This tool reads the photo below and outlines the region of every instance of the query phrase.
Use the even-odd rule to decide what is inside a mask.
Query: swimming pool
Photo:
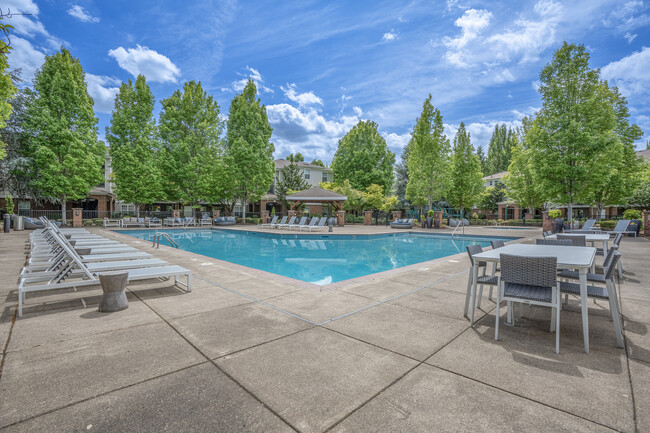
[[[235,230],[213,229],[169,230],[159,230],[168,233],[178,245],[180,249],[252,268],[319,285],[323,285],[436,259],[466,251],[465,246],[476,244],[488,247],[491,240],[501,239],[507,241],[518,238],[505,236],[494,237],[458,236],[421,234],[409,232],[371,235],[287,234],[264,233]],[[131,230],[118,232],[151,242],[156,230]]]

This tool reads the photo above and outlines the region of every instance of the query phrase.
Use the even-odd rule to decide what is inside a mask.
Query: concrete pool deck
[[[164,281],[129,284],[129,309],[105,315],[96,311],[102,289],[93,287],[28,294],[23,318],[15,319],[17,278],[25,259],[27,231],[0,235],[0,342],[3,348],[0,375],[0,427],[10,431],[384,431],[496,430],[513,431],[650,431],[650,293],[649,242],[643,238],[625,238],[621,244],[625,273],[619,284],[622,312],[625,318],[626,349],[617,348],[607,302],[589,301],[591,354],[583,353],[580,311],[576,298],[562,311],[560,354],[554,354],[554,336],[547,331],[550,313],[546,309],[526,307],[518,327],[501,327],[500,341],[494,341],[494,303],[484,296],[474,329],[462,315],[469,265],[466,253],[425,263],[404,272],[389,273],[327,290],[315,290],[294,280],[267,278],[269,274],[167,247],[152,249],[150,243],[101,229],[92,229],[193,271],[193,291],[188,294]],[[466,233],[500,236],[524,236],[523,242],[540,236],[540,230],[503,230],[469,227]],[[357,225],[334,229],[336,233],[379,233],[390,229]]]

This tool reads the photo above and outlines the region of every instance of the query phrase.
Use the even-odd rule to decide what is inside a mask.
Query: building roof
[[[644,157],[644,159],[648,162],[650,162],[650,149],[645,149],[647,150],[636,151],[637,155],[640,156]]]
[[[348,200],[346,196],[318,187],[312,187],[312,188],[294,193],[286,196],[286,201],[303,201],[307,200],[328,201],[343,201]]]
[[[88,193],[88,196],[115,196],[115,194],[111,192],[108,188],[99,186],[94,188]]]
[[[305,168],[321,170],[326,170],[331,171],[331,169],[327,167],[322,167],[318,165],[313,164],[302,161],[297,161],[299,162],[294,162],[301,168]],[[291,161],[288,161],[284,159],[276,159],[275,162],[276,170],[284,168],[286,166],[291,164]]]
[[[506,171],[502,171],[504,172],[501,172],[489,175],[482,178],[484,180],[496,180],[500,179],[505,175],[509,173]]]

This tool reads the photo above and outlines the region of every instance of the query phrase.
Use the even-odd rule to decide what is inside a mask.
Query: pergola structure
[[[340,194],[318,187],[312,187],[312,188],[294,193],[286,196],[286,199],[290,204],[291,211],[300,203],[304,203],[307,205],[321,205],[330,203],[339,210],[342,210],[343,201],[347,201],[347,196]]]

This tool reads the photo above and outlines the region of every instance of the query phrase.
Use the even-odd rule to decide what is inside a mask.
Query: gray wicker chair
[[[495,332],[495,340],[498,340],[498,336],[500,316],[500,301],[514,302],[551,307],[552,311],[551,324],[551,332],[556,331],[556,353],[559,353],[560,305],[561,307],[560,285],[556,277],[557,261],[556,257],[529,257],[501,254],[500,258],[501,266],[501,273],[500,282],[497,293]]]
[[[569,240],[572,242],[572,246],[586,246],[586,236],[582,235],[574,236],[576,235],[565,235],[559,234],[556,236],[557,240]]]
[[[587,286],[587,296],[591,298],[600,299],[609,301],[610,311],[614,325],[617,341],[619,347],[624,347],[624,343],[622,335],[622,328],[617,293],[613,275],[618,263],[620,259],[620,254],[617,250],[612,250],[610,259],[605,270],[604,275],[600,276],[605,284],[605,287],[590,285]],[[579,283],[560,281],[560,291],[566,295],[575,295],[580,296],[580,287]]]
[[[480,308],[484,284],[490,286],[489,299],[492,299],[493,286],[494,287],[498,285],[498,277],[493,275],[486,275],[487,266],[487,262],[479,262],[477,267],[482,268],[482,273],[477,278],[477,287],[479,287],[478,304],[478,308]],[[464,316],[468,317],[469,304],[471,296],[471,290],[473,286],[473,274],[471,270],[468,281],[464,312]],[[473,267],[475,262],[473,255],[483,252],[481,245],[477,244],[475,245],[471,245],[466,247],[472,267]],[[472,309],[474,309],[474,305],[472,305]]]
[[[546,239],[536,239],[536,245],[552,245],[569,246],[573,246],[573,245],[572,241],[568,240]]]
[[[588,272],[586,275],[587,277],[587,281],[591,281],[596,282],[605,283],[605,275],[611,263],[613,257],[616,250],[615,248],[610,248],[608,254],[605,258],[603,265],[603,269],[604,273],[600,274]],[[558,273],[558,278],[565,278],[579,280],[579,272],[571,270],[563,270]],[[618,253],[619,257],[618,261],[620,258],[620,253]]]
[[[543,231],[543,233],[542,233],[545,240],[548,236],[550,236],[554,233],[551,231]]]
[[[492,249],[497,249],[505,246],[505,242],[502,240],[494,240],[490,241]],[[496,261],[493,265],[493,274],[498,271],[500,271],[500,267]],[[491,300],[491,295],[490,298]]]

